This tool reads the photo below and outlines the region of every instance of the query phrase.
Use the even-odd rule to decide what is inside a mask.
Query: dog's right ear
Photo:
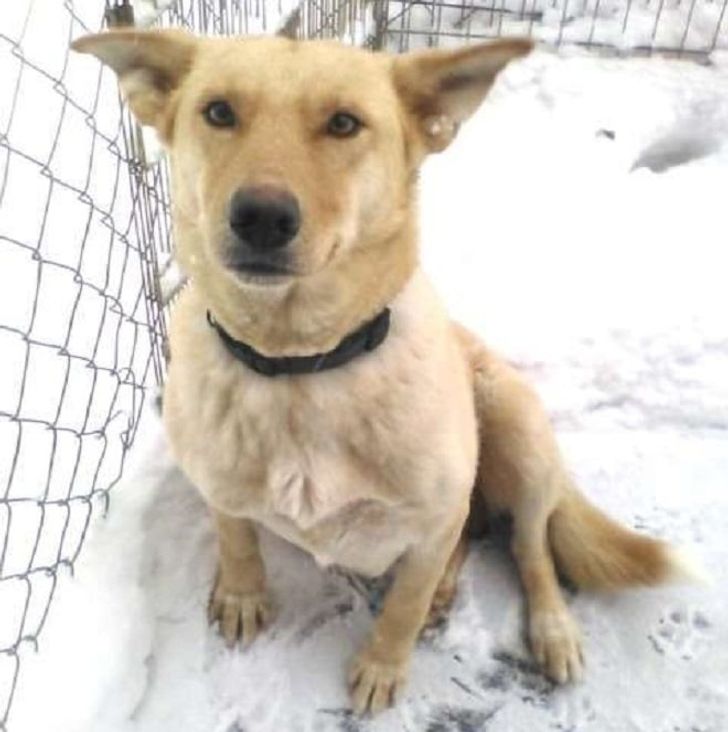
[[[415,135],[422,153],[440,152],[449,145],[461,124],[478,108],[492,86],[497,76],[508,63],[529,53],[533,47],[531,40],[514,38],[453,49],[430,49],[411,52],[395,57],[393,64],[393,74],[395,87],[409,119],[413,124]]]
[[[143,31],[127,29],[85,36],[74,41],[71,46],[76,51],[93,55],[118,74],[122,91],[133,113],[141,124],[154,126],[163,138],[167,137],[170,119],[170,98],[191,67],[197,42],[193,35],[180,31]]]

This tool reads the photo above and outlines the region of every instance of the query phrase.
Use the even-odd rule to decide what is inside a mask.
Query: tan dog
[[[191,281],[173,310],[170,369],[163,406],[166,426],[179,463],[204,496],[215,517],[220,549],[219,570],[209,609],[228,642],[251,642],[270,616],[255,525],[264,526],[310,552],[323,565],[334,564],[373,576],[394,568],[394,580],[369,640],[354,661],[349,678],[354,709],[378,711],[390,704],[404,682],[412,650],[424,624],[448,608],[465,551],[463,533],[475,484],[491,509],[513,513],[513,548],[528,601],[530,647],[550,677],[562,683],[580,676],[583,664],[579,634],[558,588],[555,564],[579,586],[605,588],[657,583],[678,573],[681,565],[666,545],[620,528],[578,494],[567,474],[542,405],[520,376],[449,318],[417,264],[416,173],[426,154],[445,149],[461,123],[477,108],[503,66],[531,50],[528,41],[512,40],[451,51],[428,50],[396,57],[323,42],[296,42],[279,38],[200,39],[182,33],[122,31],[80,39],[73,48],[93,54],[117,71],[130,106],[141,123],[155,126],[169,151],[173,180],[176,253]],[[392,326],[381,344],[321,373],[263,376],[235,357],[224,336],[265,358],[327,354],[389,307]]]

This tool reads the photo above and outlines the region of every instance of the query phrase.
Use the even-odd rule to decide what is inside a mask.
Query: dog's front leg
[[[367,643],[354,660],[349,673],[349,681],[353,710],[361,715],[369,711],[376,713],[393,704],[406,679],[411,653],[424,624],[436,590],[452,553],[460,537],[466,516],[464,514],[449,530],[435,538],[428,538],[427,543],[412,547],[398,564],[392,586],[385,598],[384,604]]]
[[[208,608],[208,616],[211,623],[219,620],[219,629],[227,644],[232,647],[240,637],[245,646],[249,645],[267,624],[271,613],[265,585],[265,571],[258,544],[258,539],[254,525],[250,520],[231,517],[213,510],[219,545],[219,559],[218,570]]]

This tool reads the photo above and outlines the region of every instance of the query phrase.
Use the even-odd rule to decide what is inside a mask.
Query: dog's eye
[[[341,138],[346,137],[352,137],[358,133],[362,126],[362,122],[352,114],[345,112],[337,112],[330,117],[327,124],[327,131],[330,135]]]
[[[221,128],[234,126],[236,122],[236,116],[230,104],[223,100],[217,100],[209,103],[204,109],[203,114],[206,121],[212,126]]]

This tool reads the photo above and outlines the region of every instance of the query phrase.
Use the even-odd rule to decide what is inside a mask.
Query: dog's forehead
[[[223,88],[247,90],[267,90],[280,96],[288,94],[314,97],[318,94],[333,94],[356,91],[361,94],[370,93],[384,93],[391,88],[390,68],[391,62],[387,55],[375,53],[334,42],[320,41],[297,41],[277,37],[206,39],[200,46],[191,72],[196,86],[212,85]]]

